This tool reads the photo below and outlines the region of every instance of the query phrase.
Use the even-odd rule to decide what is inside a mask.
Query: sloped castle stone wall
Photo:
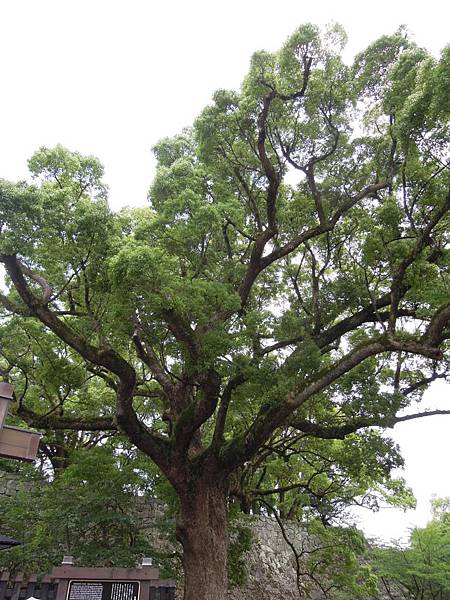
[[[229,597],[234,600],[296,600],[300,598],[296,582],[296,573],[295,558],[291,548],[285,539],[280,528],[274,519],[263,515],[244,520],[243,524],[250,526],[253,537],[252,547],[245,555],[248,577],[247,583],[244,588],[231,590]],[[288,539],[297,548],[301,547],[304,535],[300,527],[293,523],[286,523],[285,532]]]

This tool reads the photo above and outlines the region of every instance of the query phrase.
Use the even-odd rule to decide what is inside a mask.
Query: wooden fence
[[[67,587],[66,582],[50,575],[39,577],[32,575],[25,576],[20,573],[13,575],[6,571],[0,572],[0,600],[27,600],[30,598],[35,598],[41,600],[65,600]],[[140,595],[139,600],[174,600],[175,596],[175,583],[171,580],[154,580],[142,588],[144,593]],[[60,593],[57,592],[61,585]]]
[[[0,574],[0,600],[25,600],[31,597],[38,598],[41,600],[56,600],[58,582],[52,581],[51,577],[47,576],[39,578],[33,575],[26,577],[19,573],[13,576],[6,571]]]

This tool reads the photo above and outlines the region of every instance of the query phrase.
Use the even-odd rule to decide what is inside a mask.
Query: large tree
[[[191,128],[156,145],[157,173],[149,194],[150,208],[113,213],[108,209],[99,161],[59,148],[38,150],[29,163],[36,185],[1,183],[0,259],[6,269],[8,292],[1,295],[5,323],[44,329],[61,341],[57,356],[71,368],[84,369],[109,389],[104,406],[95,400],[81,418],[70,407],[94,396],[75,393],[65,411],[41,410],[45,424],[60,429],[119,430],[160,468],[173,487],[179,502],[177,536],[184,549],[185,600],[224,600],[227,587],[227,495],[237,476],[253,465],[252,476],[262,481],[257,472],[267,457],[279,451],[292,470],[303,469],[322,441],[338,440],[327,460],[346,462],[345,443],[367,483],[384,477],[389,469],[389,448],[375,428],[386,428],[407,417],[398,414],[436,378],[445,377],[450,321],[448,239],[450,198],[448,164],[449,51],[438,61],[409,41],[403,30],[375,42],[348,67],[340,56],[345,36],[338,26],[321,35],[313,25],[299,27],[278,53],[255,53],[240,92],[220,90]],[[22,412],[30,422],[40,410],[36,397],[28,411],[24,394]],[[365,447],[377,455],[368,469],[364,464]],[[295,489],[309,489],[299,472]],[[311,494],[319,503],[323,489]]]

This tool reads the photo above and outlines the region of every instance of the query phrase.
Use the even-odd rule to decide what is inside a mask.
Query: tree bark
[[[201,479],[190,484],[180,495],[180,510],[177,522],[177,539],[183,545],[184,587],[184,600],[226,600],[227,594],[228,520],[226,498],[226,482],[203,474]]]

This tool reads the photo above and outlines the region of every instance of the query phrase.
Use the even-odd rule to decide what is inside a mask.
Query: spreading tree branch
[[[223,450],[221,457],[225,468],[231,469],[251,458],[277,428],[283,423],[301,406],[308,400],[328,387],[335,381],[361,363],[369,357],[388,352],[403,352],[421,355],[431,359],[438,360],[442,358],[442,351],[437,347],[428,345],[422,341],[396,339],[392,337],[384,336],[372,340],[352,350],[338,361],[318,373],[311,382],[306,383],[299,391],[294,390],[283,400],[268,407],[263,407],[254,422],[244,435],[231,441]]]
[[[110,348],[100,350],[85,340],[73,329],[52,312],[48,306],[43,304],[41,300],[37,300],[25,281],[22,265],[16,255],[8,255],[2,254],[0,258],[0,262],[4,264],[10,278],[18,293],[32,315],[39,319],[43,324],[83,357],[87,362],[104,368],[118,376],[119,380],[116,395],[116,421],[120,429],[126,433],[131,441],[146,454],[152,457],[159,466],[164,469],[168,469],[168,443],[161,436],[151,433],[139,420],[132,406],[133,394],[136,382],[136,375],[132,366],[115,351]]]

